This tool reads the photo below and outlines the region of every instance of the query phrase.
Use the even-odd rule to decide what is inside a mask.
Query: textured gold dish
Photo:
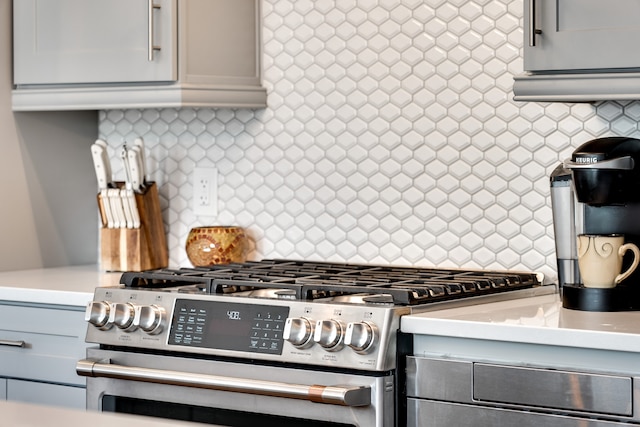
[[[205,226],[203,227],[195,227],[191,229],[188,235],[186,243],[186,250],[188,258],[195,267],[203,267],[220,264],[238,263],[246,261],[248,249],[248,242],[246,234],[242,227],[232,226]]]

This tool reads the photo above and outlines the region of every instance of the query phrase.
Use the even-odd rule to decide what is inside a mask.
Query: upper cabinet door
[[[640,38],[640,0],[525,0],[524,70],[529,71],[586,70],[608,70],[640,67],[640,47],[637,42]],[[539,30],[539,34],[535,34],[535,30]]]
[[[177,0],[20,0],[13,2],[14,14],[14,83],[18,85],[42,84],[156,82],[177,80]]]

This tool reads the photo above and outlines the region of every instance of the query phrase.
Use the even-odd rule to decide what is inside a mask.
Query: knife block
[[[150,182],[143,193],[136,193],[135,198],[140,218],[140,228],[135,229],[123,228],[109,228],[103,223],[100,232],[100,266],[103,271],[140,271],[153,269],[164,268],[168,266],[168,251],[166,237],[161,212],[157,186],[154,182]],[[98,205],[102,206],[100,193],[98,195]],[[124,187],[124,183],[118,182],[117,187]]]

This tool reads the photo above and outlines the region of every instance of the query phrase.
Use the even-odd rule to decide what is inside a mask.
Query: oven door
[[[80,375],[87,376],[87,408],[93,410],[134,414],[234,427],[255,426],[266,427],[307,426],[312,427],[329,426],[388,427],[394,424],[394,379],[392,375],[381,376],[352,374],[260,365],[254,364],[250,361],[236,362],[209,360],[195,358],[104,350],[93,348],[87,350],[87,359],[78,362],[77,370]]]

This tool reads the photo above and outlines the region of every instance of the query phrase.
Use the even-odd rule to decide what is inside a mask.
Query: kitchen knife
[[[95,144],[103,148],[103,154],[105,161],[105,171],[107,178],[107,185],[110,187],[115,187],[113,181],[113,177],[111,163],[109,159],[108,149],[108,145],[105,141],[101,139],[96,139]]]
[[[132,207],[128,196],[128,192],[133,192],[132,187],[132,173],[128,153],[129,151],[125,143],[121,152],[122,159],[126,177],[125,182],[125,188],[120,189],[119,194],[121,204],[124,216],[125,224],[122,226],[130,229],[134,228],[134,224],[133,205]]]
[[[110,202],[107,190],[112,185],[111,178],[111,170],[106,148],[106,142],[99,140],[91,146],[92,157],[100,194],[99,201],[100,205],[99,208],[101,215],[101,219],[103,226],[110,228],[114,228],[114,219]]]
[[[146,186],[146,182],[148,181],[147,173],[146,154],[144,142],[142,137],[139,137],[134,140],[134,147],[139,147],[139,161],[141,169],[141,183],[143,187]]]
[[[141,227],[139,212],[138,213],[137,203],[133,189],[123,189],[124,196],[127,200],[131,218],[132,220],[132,227],[129,228],[137,229]]]
[[[100,191],[100,201],[105,217],[102,218],[103,226],[105,226],[105,224],[107,228],[115,228],[115,223],[111,208],[110,198],[108,193],[108,189],[105,188]]]
[[[141,160],[140,147],[135,146],[127,151],[128,160],[127,162],[129,170],[129,175],[132,188],[134,191],[139,192],[141,191],[144,178],[141,166]]]
[[[133,229],[140,227],[140,222],[139,215],[135,198],[133,190],[130,188],[124,188],[120,190],[120,197],[125,215],[126,223],[126,228]]]
[[[94,143],[91,147],[92,156],[99,189],[107,189],[111,184],[112,177],[111,176],[111,170],[107,153],[106,148],[100,144]]]
[[[120,197],[120,189],[107,189],[108,193],[113,216],[114,220],[114,228],[126,228],[126,221],[123,208],[122,201]]]
[[[129,204],[129,200],[127,194],[128,189],[122,188],[117,191],[119,191],[119,199],[122,206],[122,210],[124,215],[124,224],[121,224],[121,228],[126,228],[130,229],[134,228],[133,223],[133,216],[131,208]]]

